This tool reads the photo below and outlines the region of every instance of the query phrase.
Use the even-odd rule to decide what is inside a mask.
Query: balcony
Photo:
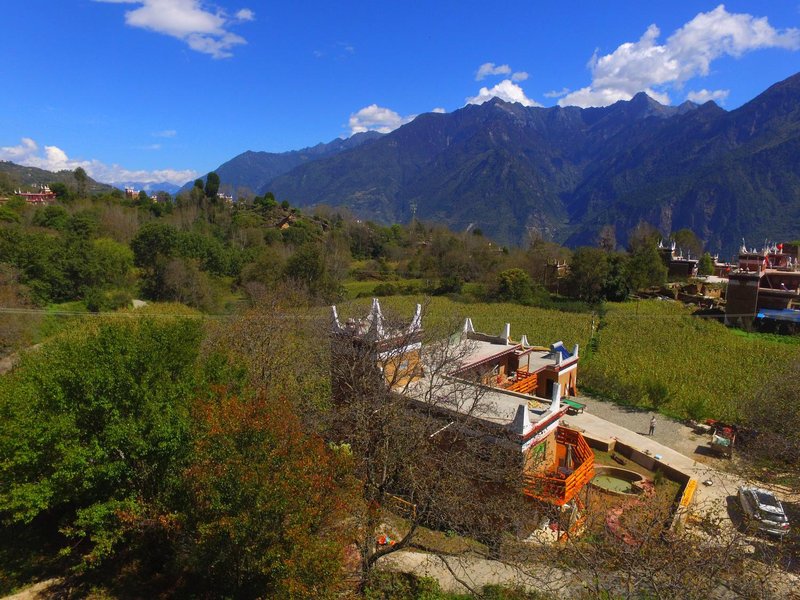
[[[557,448],[555,464],[546,472],[534,474],[526,472],[523,476],[523,493],[528,496],[560,507],[573,499],[576,495],[594,476],[594,454],[581,434],[574,430],[559,426],[556,431],[556,440]]]

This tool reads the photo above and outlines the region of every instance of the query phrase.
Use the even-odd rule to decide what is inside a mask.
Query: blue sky
[[[567,1],[318,2],[279,3],[250,0],[6,0],[3,7],[4,30],[0,63],[6,92],[0,95],[0,159],[51,169],[83,167],[94,177],[108,182],[137,181],[184,183],[246,150],[287,151],[368,129],[392,130],[418,114],[435,110],[451,111],[496,95],[530,105],[605,105],[644,90],[665,103],[713,99],[728,110],[742,105],[772,84],[800,71],[800,1],[718,2]]]

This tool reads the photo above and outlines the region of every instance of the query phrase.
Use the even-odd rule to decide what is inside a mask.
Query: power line
[[[229,318],[233,315],[186,314],[163,313],[153,312],[91,312],[60,310],[6,307],[0,307],[0,313],[11,314],[51,316],[101,317],[107,317],[111,316],[120,317],[135,317],[139,318],[156,317],[172,318],[219,319]]]
[[[100,317],[116,316],[121,317],[136,317],[141,318],[152,317],[208,319],[225,319],[234,318],[236,314],[182,314],[154,312],[91,312],[60,310],[8,307],[0,307],[0,313],[11,314],[53,316]],[[654,320],[661,319],[681,319],[689,317],[697,317],[711,319],[717,319],[747,317],[755,317],[753,313],[731,314],[660,314],[636,313],[626,314],[621,312],[609,311],[604,318],[640,319]],[[316,315],[293,315],[285,314],[281,316],[296,318],[316,318]],[[565,314],[575,315],[574,312],[565,311]],[[592,313],[584,313],[589,318]]]

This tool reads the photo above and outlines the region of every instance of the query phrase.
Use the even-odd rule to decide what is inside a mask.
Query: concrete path
[[[587,407],[587,411],[580,415],[568,416],[562,421],[565,425],[583,430],[592,437],[603,440],[615,439],[653,456],[660,455],[662,462],[690,475],[699,482],[695,494],[695,504],[705,509],[710,508],[721,515],[727,515],[729,498],[736,495],[739,486],[745,483],[740,477],[717,469],[710,465],[683,454],[658,441],[657,438],[664,435],[663,431],[667,430],[665,417],[657,417],[656,435],[652,437],[645,435],[649,421],[650,413],[643,413],[636,418],[642,422],[635,431],[599,417],[588,411],[592,407]],[[703,481],[712,481],[710,486],[703,485]],[[660,424],[662,432],[658,432]]]
[[[481,590],[484,586],[495,584],[545,592],[555,598],[575,598],[584,588],[583,583],[564,571],[539,564],[535,565],[535,573],[521,570],[501,562],[472,556],[444,557],[421,552],[407,551],[400,551],[383,557],[379,563],[382,568],[404,572],[410,572],[420,576],[432,577],[437,580],[444,591],[455,593],[467,593]]]

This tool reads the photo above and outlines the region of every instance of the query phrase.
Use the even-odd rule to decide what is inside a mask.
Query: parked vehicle
[[[747,522],[764,532],[782,537],[790,531],[790,525],[781,503],[772,492],[758,488],[743,486],[738,489],[739,500]]]

